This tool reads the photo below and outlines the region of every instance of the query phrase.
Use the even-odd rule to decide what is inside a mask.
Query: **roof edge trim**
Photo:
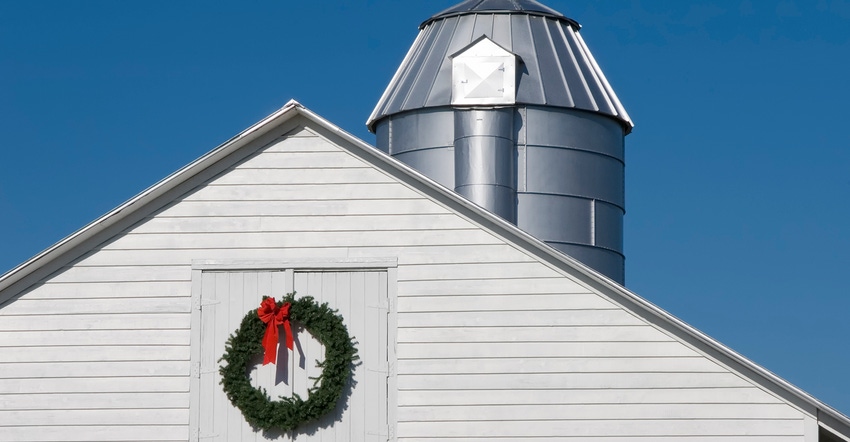
[[[392,85],[396,84],[413,57],[415,52],[424,36],[424,32],[420,31],[413,43],[408,50],[405,56],[384,91],[366,122],[367,129],[372,133],[375,133],[375,125],[379,119],[384,118],[380,114],[384,103],[387,100],[393,89]]]

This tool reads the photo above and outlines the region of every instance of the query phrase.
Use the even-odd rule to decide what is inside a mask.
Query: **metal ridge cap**
[[[525,15],[545,17],[564,22],[573,27],[577,30],[581,30],[581,25],[575,20],[560,14],[555,14],[542,11],[518,10],[513,10],[506,9],[502,10],[481,10],[455,11],[437,14],[424,21],[419,25],[419,29],[422,30],[435,21],[442,20],[447,18],[465,15],[479,15],[490,14],[495,15],[499,14],[518,15]]]
[[[557,16],[563,16],[562,13],[536,0],[465,0],[441,11],[433,16],[436,17],[446,14],[457,12],[505,11],[530,12],[540,12]]]

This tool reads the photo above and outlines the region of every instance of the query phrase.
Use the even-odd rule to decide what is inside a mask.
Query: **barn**
[[[616,253],[594,262],[594,249],[580,262],[557,241],[543,241],[523,227],[522,211],[499,203],[503,186],[498,182],[449,183],[429,175],[416,156],[408,166],[391,129],[439,115],[442,108],[392,109],[392,91],[370,120],[387,145],[375,149],[294,101],[0,278],[0,441],[253,441],[260,440],[337,441],[714,441],[781,442],[850,441],[850,419],[623,287]],[[222,356],[233,349],[228,340],[267,296],[280,299],[289,294],[335,310],[356,348],[358,360],[332,373],[347,379],[331,410],[291,428],[260,428],[250,423],[221,385]],[[271,397],[315,397],[314,378],[329,375],[323,361],[329,353],[319,331],[292,320],[293,349],[281,342],[275,363],[263,365],[260,353],[245,373],[253,388],[266,390]],[[422,25],[424,33],[465,17],[503,16],[502,1],[467,1]],[[496,37],[481,39],[470,33],[466,43],[445,56],[511,57],[515,53]],[[513,14],[532,20],[565,22],[534,1],[511,1]],[[479,99],[504,99],[505,90],[495,87],[453,106],[480,106]],[[620,131],[629,118],[609,99]],[[611,205],[601,197],[596,217]],[[523,118],[541,110],[527,103]],[[525,188],[518,186],[510,198],[519,199]],[[454,120],[462,128],[466,116]]]

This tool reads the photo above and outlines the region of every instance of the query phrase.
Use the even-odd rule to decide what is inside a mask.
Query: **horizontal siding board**
[[[431,313],[413,313],[399,312],[398,317],[398,328],[450,327],[487,327],[500,326],[504,327],[527,326],[591,326],[610,325],[617,326],[646,325],[634,316],[622,310],[552,310],[528,312],[523,311],[511,312],[448,312],[438,315]]]
[[[372,168],[363,167],[357,168],[353,167],[341,169],[278,169],[241,167],[230,171],[216,180],[215,184],[232,185],[265,185],[269,184],[280,185],[309,183],[326,184],[360,184],[393,183],[392,178]]]
[[[161,211],[155,216],[169,218],[178,218],[229,216],[238,217],[294,216],[388,215],[443,214],[450,213],[447,209],[423,198],[412,199],[408,198],[395,199],[384,197],[369,199],[361,198],[346,200],[291,200],[281,203],[270,204],[264,201],[228,201],[224,202],[210,201],[182,201]]]
[[[72,442],[86,442],[98,440],[111,441],[188,441],[188,425],[119,425],[115,426],[101,425],[66,425],[64,426],[20,426],[6,427],[0,435],[0,441],[31,442],[63,441]]]
[[[99,253],[79,263],[78,266],[94,266],[125,265],[136,262],[140,265],[149,265],[157,262],[172,265],[185,265],[195,260],[250,261],[277,261],[288,260],[292,261],[321,258],[333,259],[348,258],[350,247],[295,248],[236,249],[226,248],[194,249],[161,249],[139,250],[103,250]],[[180,282],[183,292],[179,296],[189,296],[189,283]],[[115,294],[123,295],[123,292]]]
[[[0,395],[0,409],[5,410],[89,410],[112,409],[160,409],[185,408],[189,402],[189,393],[185,392],[178,393],[160,392],[131,392],[101,393],[87,392],[76,394],[33,394],[27,393]]]
[[[678,420],[682,419],[703,420],[715,420],[719,419],[738,420],[779,419],[800,419],[800,412],[785,404],[763,404],[756,406],[749,404],[726,404],[721,407],[711,404],[644,404],[638,407],[630,404],[575,404],[571,405],[513,405],[491,406],[434,406],[400,407],[398,413],[399,421],[408,422],[451,421],[499,421],[604,420]]]
[[[497,284],[484,284],[476,280],[447,280],[411,281],[399,281],[399,297],[408,296],[455,296],[460,294],[471,295],[508,295],[517,296],[517,294],[576,293],[591,293],[588,289],[564,277],[536,278],[533,282],[523,278],[500,278]]]
[[[142,332],[135,330],[66,330],[54,333],[37,330],[0,333],[0,347],[33,347],[54,346],[58,344],[70,346],[129,345],[189,345],[190,332],[186,329],[155,329]]]
[[[37,322],[39,329],[47,331],[56,330],[111,330],[115,329],[144,330],[157,328],[166,329],[188,329],[190,325],[190,316],[186,314],[133,314],[113,314],[109,315],[97,314],[75,315],[55,315],[39,317]],[[31,316],[4,316],[0,323],[0,331],[21,331],[32,330],[35,322]]]
[[[404,375],[443,374],[510,374],[516,376],[532,373],[687,373],[691,374],[706,373],[727,373],[725,369],[704,357],[665,357],[643,358],[638,357],[606,358],[511,358],[447,359],[411,359],[398,361],[398,371]]]
[[[453,406],[532,404],[546,405],[557,404],[631,404],[639,406],[645,404],[679,404],[698,403],[722,405],[727,404],[772,404],[781,403],[778,399],[755,386],[728,388],[666,388],[644,389],[627,388],[623,389],[583,389],[579,390],[557,389],[540,390],[514,389],[507,395],[505,391],[460,389],[452,390],[412,390],[399,392],[399,406]]]
[[[188,234],[130,234],[105,247],[113,250],[178,249],[189,249],[198,250],[232,248],[241,249],[331,247],[355,247],[381,243],[387,246],[412,247],[423,245],[451,245],[458,244],[477,245],[494,244],[498,241],[491,235],[476,229],[456,229],[437,231],[424,230],[420,231],[367,231],[345,232],[315,232],[303,231],[227,234],[206,233]]]
[[[240,168],[302,169],[329,169],[360,168],[368,164],[364,161],[348,153],[338,150],[334,152],[305,152],[267,151],[262,155],[253,157],[246,160],[239,165]]]
[[[557,294],[535,295],[521,295],[521,301],[515,296],[495,295],[477,295],[471,296],[459,295],[450,297],[440,296],[404,297],[398,300],[399,311],[408,312],[440,312],[451,311],[455,312],[474,311],[529,311],[555,309],[560,310],[591,310],[618,309],[613,303],[594,294],[575,294],[565,295]]]
[[[26,298],[18,300],[0,310],[0,316],[68,315],[97,314],[154,313],[189,313],[191,301],[188,297],[181,298],[175,297],[165,297],[163,298],[140,298],[130,301],[121,298],[113,299],[108,298],[98,299],[32,299]]]
[[[496,344],[462,343],[421,343],[398,345],[398,359],[482,358],[499,357],[505,358],[580,357],[685,357],[698,355],[694,351],[677,342],[628,342],[624,343],[612,342],[577,343],[569,342],[534,342],[520,343],[509,342]]]
[[[464,229],[472,228],[470,223],[455,216],[444,214],[425,214],[421,215],[389,216],[346,215],[239,217],[171,218],[154,218],[134,229],[134,233],[140,234],[163,233],[230,233],[304,231],[321,232],[330,231],[397,230]]]
[[[0,371],[6,379],[25,378],[74,378],[97,377],[172,376],[188,376],[190,372],[190,366],[189,361],[142,361],[135,360],[131,361],[112,362],[96,361],[74,362],[19,362],[7,363],[0,365]]]
[[[130,377],[80,378],[67,379],[63,378],[9,379],[0,384],[0,395],[18,393],[43,394],[100,392],[107,393],[130,392],[189,392],[189,377]]]
[[[494,285],[499,283],[498,279],[505,278],[524,278],[528,279],[535,278],[549,278],[558,276],[557,272],[537,262],[520,262],[516,263],[472,263],[460,266],[455,264],[439,265],[412,265],[399,268],[399,281],[415,281],[419,280],[430,281],[443,279],[454,280],[483,279]],[[531,281],[526,284],[533,284]]]
[[[568,420],[536,421],[433,422],[399,422],[398,427],[399,437],[462,437],[466,436],[487,437],[552,437],[564,434],[578,436],[614,436],[651,437],[659,435],[674,436],[687,436],[697,434],[717,436],[772,436],[803,435],[803,419],[737,420],[716,420],[668,420],[572,421]]]
[[[634,388],[641,389],[666,388],[717,388],[742,387],[751,385],[732,373],[552,373],[534,373],[512,374],[496,373],[452,374],[432,374],[399,375],[398,384],[400,390],[423,390],[427,389],[442,390],[466,389],[471,390],[550,389],[601,389],[605,388],[616,389]]]
[[[111,267],[109,269],[81,267],[71,267],[51,277],[52,282],[84,282],[88,283],[97,282],[147,282],[152,280],[163,281],[188,281],[191,275],[187,266],[158,266],[141,267],[137,266]]]
[[[603,342],[609,341],[624,342],[661,342],[672,341],[672,338],[649,326],[640,325],[630,326],[590,326],[580,327],[558,326],[518,326],[512,327],[508,330],[501,326],[492,327],[455,327],[433,328],[403,328],[398,330],[398,343],[461,342]]]
[[[513,247],[506,244],[488,244],[486,245],[465,245],[421,246],[413,249],[393,250],[393,255],[398,255],[399,265],[454,264],[499,263],[507,264],[536,262],[536,260],[524,253],[520,252]],[[377,246],[375,249],[380,250]]]
[[[339,200],[388,198],[395,199],[421,197],[410,189],[398,184],[377,183],[373,184],[343,185],[339,184],[309,184],[287,185],[211,185],[187,197],[191,201],[267,201],[271,202],[290,201]]]
[[[60,282],[49,280],[30,290],[22,299],[34,300],[39,299],[96,299],[107,298],[188,297],[190,292],[190,286],[188,281],[138,281],[131,284],[119,282],[96,282],[88,281]],[[111,256],[103,256],[99,253],[95,255],[102,264],[125,265],[134,264],[133,253],[129,253],[124,262],[110,261]],[[156,255],[160,256],[160,263],[164,254],[157,250]],[[151,264],[157,260],[152,257]],[[147,265],[142,262],[136,264],[141,265]],[[184,260],[183,263],[191,261]]]
[[[0,354],[0,363],[7,363],[23,361],[32,362],[75,362],[124,361],[166,361],[189,360],[189,346],[140,346],[136,345],[120,346],[74,347],[57,345],[52,347],[40,347],[38,352],[30,348],[20,347],[6,347]]]
[[[0,409],[0,422],[13,422],[18,426],[36,426],[43,427],[47,426],[117,425],[187,425],[189,418],[189,408],[179,408],[177,409],[160,409],[80,410],[53,410],[49,411],[37,410],[5,411]]]

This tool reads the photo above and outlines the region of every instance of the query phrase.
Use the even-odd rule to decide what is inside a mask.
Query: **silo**
[[[620,283],[624,283],[623,218],[625,211],[624,188],[624,137],[632,130],[632,122],[579,34],[579,23],[533,0],[468,0],[431,17],[420,25],[420,32],[366,124],[377,136],[377,147],[542,240]]]

